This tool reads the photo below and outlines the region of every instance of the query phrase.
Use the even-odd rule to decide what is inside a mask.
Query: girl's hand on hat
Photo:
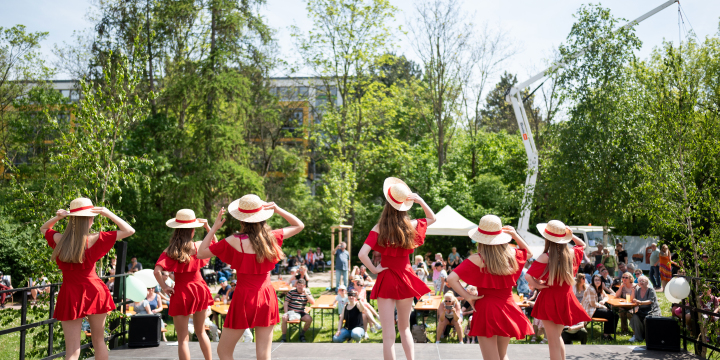
[[[205,229],[208,230],[210,229],[207,219],[198,218],[197,221],[202,224]]]
[[[67,217],[70,212],[66,210],[62,209],[58,209],[56,213],[56,216],[61,219]]]
[[[275,211],[278,207],[274,202],[269,202],[263,205],[264,210],[271,210]]]
[[[573,233],[572,229],[568,226],[566,226],[566,234],[568,234],[572,235]]]
[[[507,234],[511,235],[513,237],[518,236],[518,235],[514,227],[509,225],[506,225],[502,227],[502,231]]]
[[[90,210],[90,211],[97,214],[108,217],[107,216],[110,212],[107,208],[103,207],[95,207]]]
[[[407,197],[406,201],[418,202],[419,203],[423,202],[423,199],[416,193],[412,193]]]

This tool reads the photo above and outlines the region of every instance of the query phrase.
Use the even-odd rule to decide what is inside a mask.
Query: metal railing
[[[20,326],[0,330],[0,336],[18,332],[20,333],[19,355],[19,360],[24,360],[26,356],[26,339],[28,330],[42,326],[48,326],[48,341],[47,356],[40,360],[46,360],[53,359],[65,356],[65,351],[53,354],[54,350],[54,324],[60,321],[53,318],[55,307],[55,297],[56,293],[61,287],[62,283],[48,284],[0,291],[0,294],[20,292],[22,296],[20,314]],[[112,278],[116,279],[113,288],[113,299],[116,306],[116,310],[122,308],[122,314],[126,313],[126,306],[133,301],[125,299],[125,277],[129,275],[124,273],[127,247],[127,243],[123,242],[117,242],[115,246],[117,258],[116,270],[119,274],[101,277],[103,280]],[[44,320],[32,323],[27,323],[28,305],[28,291],[45,289],[50,287],[49,296],[49,305],[48,318]],[[119,338],[123,337],[123,342],[127,342],[127,323],[125,317],[121,317],[120,322],[120,331],[105,338],[105,342],[111,342],[116,345]],[[80,350],[92,347],[92,342],[80,346]]]
[[[682,300],[682,304],[674,304],[683,310],[680,320],[682,327],[682,334],[680,335],[683,340],[683,348],[687,352],[687,343],[690,342],[694,344],[694,351],[697,356],[703,354],[703,347],[711,351],[705,358],[711,359],[714,353],[720,354],[720,347],[717,341],[713,344],[709,343],[713,338],[709,333],[706,339],[704,334],[700,331],[700,315],[706,315],[709,317],[708,322],[713,318],[715,322],[720,318],[720,314],[710,311],[698,308],[692,305],[697,303],[697,299],[698,295],[691,285],[691,292],[689,298]],[[695,281],[699,281],[705,283],[713,283],[720,284],[719,280],[679,275],[674,275],[674,277],[682,277],[688,280],[691,284]],[[690,311],[691,319],[691,324],[687,324],[685,317],[685,310]],[[712,335],[717,339],[720,334]],[[690,333],[688,326],[692,326]],[[695,336],[690,336],[690,334],[695,334]]]

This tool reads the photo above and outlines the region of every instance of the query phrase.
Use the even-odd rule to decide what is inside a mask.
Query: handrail
[[[0,294],[6,293],[13,292],[27,291],[35,289],[42,289],[50,287],[52,285],[59,287],[62,285],[62,282],[58,283],[54,283],[29,287],[20,288],[16,288],[5,290],[0,291]],[[124,274],[112,275],[107,276],[99,277],[102,281],[110,278],[125,277],[131,275],[133,275],[129,273]]]

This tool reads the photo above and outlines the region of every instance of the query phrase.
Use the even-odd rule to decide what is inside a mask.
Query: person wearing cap
[[[206,219],[197,218],[193,210],[189,209],[182,209],[177,212],[175,217],[166,221],[166,225],[173,230],[168,246],[161,254],[154,267],[154,275],[163,293],[170,294],[170,302],[167,313],[172,316],[177,331],[178,353],[180,359],[190,359],[188,323],[191,316],[195,325],[195,333],[198,339],[201,350],[206,360],[210,360],[212,356],[210,340],[204,330],[204,324],[207,314],[206,309],[214,304],[213,298],[207,285],[203,279],[200,270],[209,264],[209,259],[198,259],[198,246],[203,242],[199,241],[193,241],[196,228],[202,227],[209,232],[210,228]],[[167,285],[163,276],[163,271],[172,271],[175,275],[175,283],[172,287]],[[213,243],[217,242],[217,238],[213,235],[211,239]]]
[[[474,308],[473,319],[470,324],[469,336],[477,336],[483,359],[503,360],[507,353],[507,347],[511,338],[522,339],[534,333],[532,326],[513,298],[512,289],[516,284],[526,262],[532,255],[525,241],[520,237],[512,226],[503,226],[500,218],[494,215],[485,215],[480,220],[477,228],[471,230],[467,233],[473,243],[476,243],[478,252],[462,262],[448,277],[447,283]],[[470,294],[460,283],[461,279],[468,284],[476,287],[478,294]],[[515,240],[517,248],[509,246],[510,240]],[[478,304],[478,299],[484,299]]]
[[[211,245],[211,239],[224,223],[225,208],[221,208],[213,225],[198,249],[198,257],[203,259],[216,256],[231,266],[237,273],[237,283],[224,325],[223,333],[217,348],[218,355],[221,360],[232,360],[235,347],[247,328],[255,328],[256,354],[257,359],[270,359],[273,327],[280,321],[277,296],[270,281],[270,273],[285,256],[281,248],[283,240],[298,234],[304,228],[304,224],[294,215],[281,208],[273,202],[265,202],[256,195],[248,194],[232,202],[228,207],[229,214],[240,222],[240,232]],[[273,231],[266,222],[275,213],[284,218],[290,225]]]
[[[342,311],[339,316],[338,331],[332,336],[332,342],[337,343],[341,343],[350,339],[354,340],[359,344],[366,334],[363,322],[363,315],[366,311],[366,309],[362,302],[357,300],[358,292],[351,290],[348,293],[348,302],[342,309]]]
[[[397,324],[404,352],[409,359],[414,357],[413,337],[410,328],[410,316],[413,309],[413,298],[419,298],[431,291],[426,284],[415,275],[410,264],[409,257],[416,247],[423,245],[427,227],[436,221],[435,214],[420,196],[412,192],[406,183],[399,179],[392,177],[386,179],[383,185],[383,195],[386,201],[378,222],[370,232],[358,255],[363,264],[372,272],[378,275],[371,293],[371,299],[377,299],[380,318],[383,328],[383,354],[385,359],[395,359],[394,345],[395,339],[395,309],[397,309]],[[426,218],[411,220],[407,212],[416,201],[423,208]],[[379,266],[374,265],[369,256],[371,250],[381,252],[381,260]]]
[[[226,295],[227,297],[228,292],[231,288],[228,284],[227,279],[221,276],[218,280],[220,287],[217,292],[215,299],[217,301],[222,301],[226,300]]]
[[[116,241],[133,235],[135,231],[131,226],[108,209],[103,207],[94,207],[91,200],[86,198],[77,198],[71,202],[69,210],[59,209],[55,216],[43,224],[40,228],[48,244],[53,250],[51,259],[55,261],[62,272],[63,280],[57,298],[53,317],[60,321],[65,335],[66,359],[78,359],[80,355],[80,337],[83,319],[87,317],[92,333],[92,341],[95,352],[95,358],[102,360],[108,358],[108,351],[104,339],[105,319],[108,312],[116,309],[110,292],[103,282],[96,274],[95,263],[107,254],[113,247]],[[112,221],[120,229],[116,231],[90,233],[96,215],[102,215]],[[67,216],[69,221],[63,233],[56,232],[52,227]]]
[[[575,283],[575,278],[582,260],[585,243],[578,237],[573,235],[572,230],[559,220],[553,220],[545,224],[538,224],[537,228],[539,232],[545,239],[544,251],[532,265],[525,276],[530,286],[541,290],[533,308],[532,316],[537,319],[542,320],[548,339],[551,359],[565,359],[565,346],[561,336],[565,326],[573,326],[581,322],[589,322],[591,319],[573,294],[572,287]],[[574,241],[575,245],[572,251],[567,245],[570,241]]]
[[[347,294],[346,293],[347,291],[345,285],[340,285],[338,288],[338,293],[336,297],[331,306],[335,307],[337,303],[337,305],[338,313],[341,314],[344,308],[345,304],[347,304],[348,300]]]

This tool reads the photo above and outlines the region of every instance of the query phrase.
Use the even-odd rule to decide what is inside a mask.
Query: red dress
[[[377,244],[378,238],[378,233],[372,230],[364,243],[368,245],[374,250],[381,254],[381,265],[387,269],[379,273],[370,296],[371,299],[384,298],[395,299],[399,300],[413,297],[419,298],[431,291],[423,281],[419,279],[412,269],[409,259],[409,255],[412,254],[414,249],[408,249],[389,247],[382,247]],[[427,223],[426,219],[418,219],[416,227],[415,248],[423,245],[427,227]]]
[[[95,271],[95,263],[109,252],[117,239],[117,231],[100,232],[98,240],[90,247],[85,249],[83,263],[66,263],[56,258],[56,263],[62,272],[63,280],[58,296],[53,317],[60,321],[69,321],[82,318],[88,315],[108,313],[116,308],[109,290],[102,280],[98,277]],[[53,238],[57,231],[50,229],[44,234],[49,246],[54,249],[56,244]]]
[[[480,336],[489,338],[494,336],[513,337],[517,339],[522,339],[527,335],[534,334],[532,326],[524,314],[513,299],[512,290],[521,274],[527,259],[527,249],[517,249],[515,256],[518,267],[517,272],[511,275],[495,275],[487,273],[485,268],[480,268],[474,263],[466,258],[454,271],[461,279],[470,285],[477,287],[478,295],[485,295],[474,304],[476,310],[473,314],[470,326],[469,336]]]
[[[237,272],[237,285],[223,327],[234,329],[242,329],[272,326],[280,322],[278,300],[270,281],[270,272],[278,261],[265,261],[258,263],[255,254],[244,253],[242,246],[242,239],[247,238],[247,234],[235,235],[241,239],[240,244],[242,252],[238,251],[225,241],[220,241],[210,246],[210,251]],[[283,229],[271,231],[280,247],[283,241]]]
[[[214,304],[211,294],[207,285],[200,274],[200,269],[209,263],[209,259],[199,260],[196,254],[191,256],[188,262],[182,263],[169,257],[166,252],[163,252],[155,265],[160,267],[167,271],[174,272],[175,282],[173,296],[171,294],[168,312],[169,316],[185,316],[193,314],[206,309]]]
[[[547,320],[567,326],[571,326],[581,322],[587,322],[591,320],[590,318],[573,293],[571,284],[564,283],[561,285],[554,285],[543,289],[539,294],[534,306],[532,313],[532,317],[542,320]],[[547,281],[549,277],[548,273],[544,273],[548,265],[535,261],[530,268],[527,273],[539,280]],[[584,247],[574,246],[573,277],[577,274],[579,266],[583,257],[583,251]]]

